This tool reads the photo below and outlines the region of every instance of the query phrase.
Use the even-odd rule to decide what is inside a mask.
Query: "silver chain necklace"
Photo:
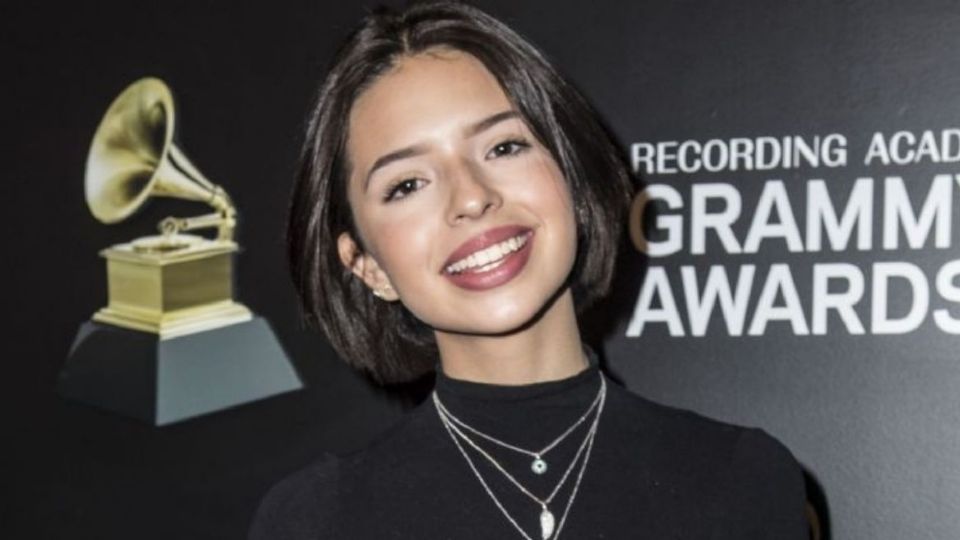
[[[601,385],[597,400],[597,412],[584,439],[567,469],[554,489],[546,499],[541,499],[535,496],[511,475],[487,452],[481,448],[448,417],[435,391],[431,394],[441,422],[488,495],[506,518],[526,540],[532,540],[509,513],[492,491],[461,444],[459,438],[461,438],[479,453],[524,494],[540,506],[541,539],[546,540],[552,536],[554,540],[559,536],[576,496],[592,450],[600,417],[605,403],[606,393],[606,382],[601,372]],[[582,454],[583,457],[576,480],[558,525],[548,506],[566,481]],[[592,404],[589,410],[594,408]]]
[[[598,391],[597,396],[581,417],[559,436],[539,450],[529,450],[507,443],[485,433],[465,423],[454,415],[437,399],[437,405],[442,411],[454,424],[475,434],[480,437],[500,446],[532,457],[531,470],[538,475],[544,474],[548,470],[548,465],[544,457],[547,453],[558,445],[579,426],[584,422],[598,404],[600,399],[600,391]]]

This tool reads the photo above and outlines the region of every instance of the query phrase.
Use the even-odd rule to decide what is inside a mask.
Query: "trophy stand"
[[[113,224],[129,217],[151,197],[162,196],[207,202],[216,212],[191,218],[165,218],[159,225],[161,234],[141,238],[100,251],[107,262],[109,304],[95,313],[91,320],[81,325],[59,377],[58,391],[63,397],[159,425],[163,425],[301,388],[302,384],[267,322],[233,299],[233,260],[239,246],[232,240],[237,214],[225,191],[205,178],[173,143],[174,113],[172,94],[161,80],[149,78],[134,82],[114,100],[97,129],[88,158],[85,181],[87,203],[96,219]],[[217,227],[216,239],[189,234],[184,231]]]

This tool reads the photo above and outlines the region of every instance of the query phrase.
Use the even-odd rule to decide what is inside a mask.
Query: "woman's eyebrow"
[[[464,131],[465,137],[469,138],[475,136],[501,122],[510,119],[515,118],[520,116],[519,112],[515,110],[507,110],[492,115],[477,122],[467,127]]]
[[[366,193],[371,177],[375,171],[395,161],[396,161],[424,154],[428,151],[428,147],[423,144],[418,144],[394,151],[384,155],[377,159],[366,175],[363,185],[363,192]]]

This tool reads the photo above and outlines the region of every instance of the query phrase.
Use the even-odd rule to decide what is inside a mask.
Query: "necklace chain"
[[[436,398],[437,405],[448,418],[458,426],[471,432],[478,436],[502,447],[536,458],[540,458],[558,445],[579,426],[585,421],[600,401],[601,394],[599,390],[597,395],[589,407],[574,424],[569,427],[560,435],[544,447],[538,451],[531,451],[502,441],[467,424],[452,414],[440,400]]]
[[[574,426],[579,425],[596,406],[597,412],[585,437],[570,464],[553,490],[545,500],[535,496],[510,474],[487,452],[481,448],[467,435],[460,429],[460,425],[479,435],[478,431],[469,428],[466,424],[452,416],[443,406],[435,391],[432,397],[442,424],[486,492],[501,512],[520,534],[527,540],[532,540],[509,513],[493,492],[458,439],[463,440],[481,455],[523,493],[537,503],[552,522],[553,518],[547,508],[569,476],[579,460],[581,464],[573,488],[555,532],[544,529],[542,537],[556,539],[560,534],[578,490],[592,451],[599,421],[604,406],[606,395],[606,382],[601,372],[600,390],[597,397],[586,413]],[[558,440],[565,438],[574,428],[570,428]],[[501,446],[511,448],[508,444],[498,440]],[[541,526],[545,527],[542,522],[544,518],[541,514]],[[486,436],[487,439],[493,441],[493,437]],[[554,441],[553,446],[560,441]]]
[[[514,485],[522,492],[538,504],[542,506],[550,503],[564,483],[581,455],[584,451],[588,440],[593,431],[591,428],[578,449],[571,463],[566,470],[558,483],[550,494],[546,499],[541,499],[534,495],[513,476],[508,472],[486,451],[480,447],[460,430],[456,425],[449,423],[449,428],[453,430],[462,439],[470,446],[479,453],[496,468]]]
[[[442,423],[452,438],[454,443],[466,460],[470,468],[477,478],[490,498],[505,517],[522,536],[527,540],[533,540],[519,525],[516,521],[507,511],[499,500],[493,493],[462,446],[457,438],[450,429],[449,424],[441,418]]]

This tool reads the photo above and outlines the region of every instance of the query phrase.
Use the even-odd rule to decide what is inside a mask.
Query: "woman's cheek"
[[[383,248],[388,255],[386,259],[387,270],[391,275],[400,276],[413,272],[425,267],[429,260],[432,234],[431,229],[422,223],[401,222],[387,225],[379,232],[378,237],[382,239]]]

